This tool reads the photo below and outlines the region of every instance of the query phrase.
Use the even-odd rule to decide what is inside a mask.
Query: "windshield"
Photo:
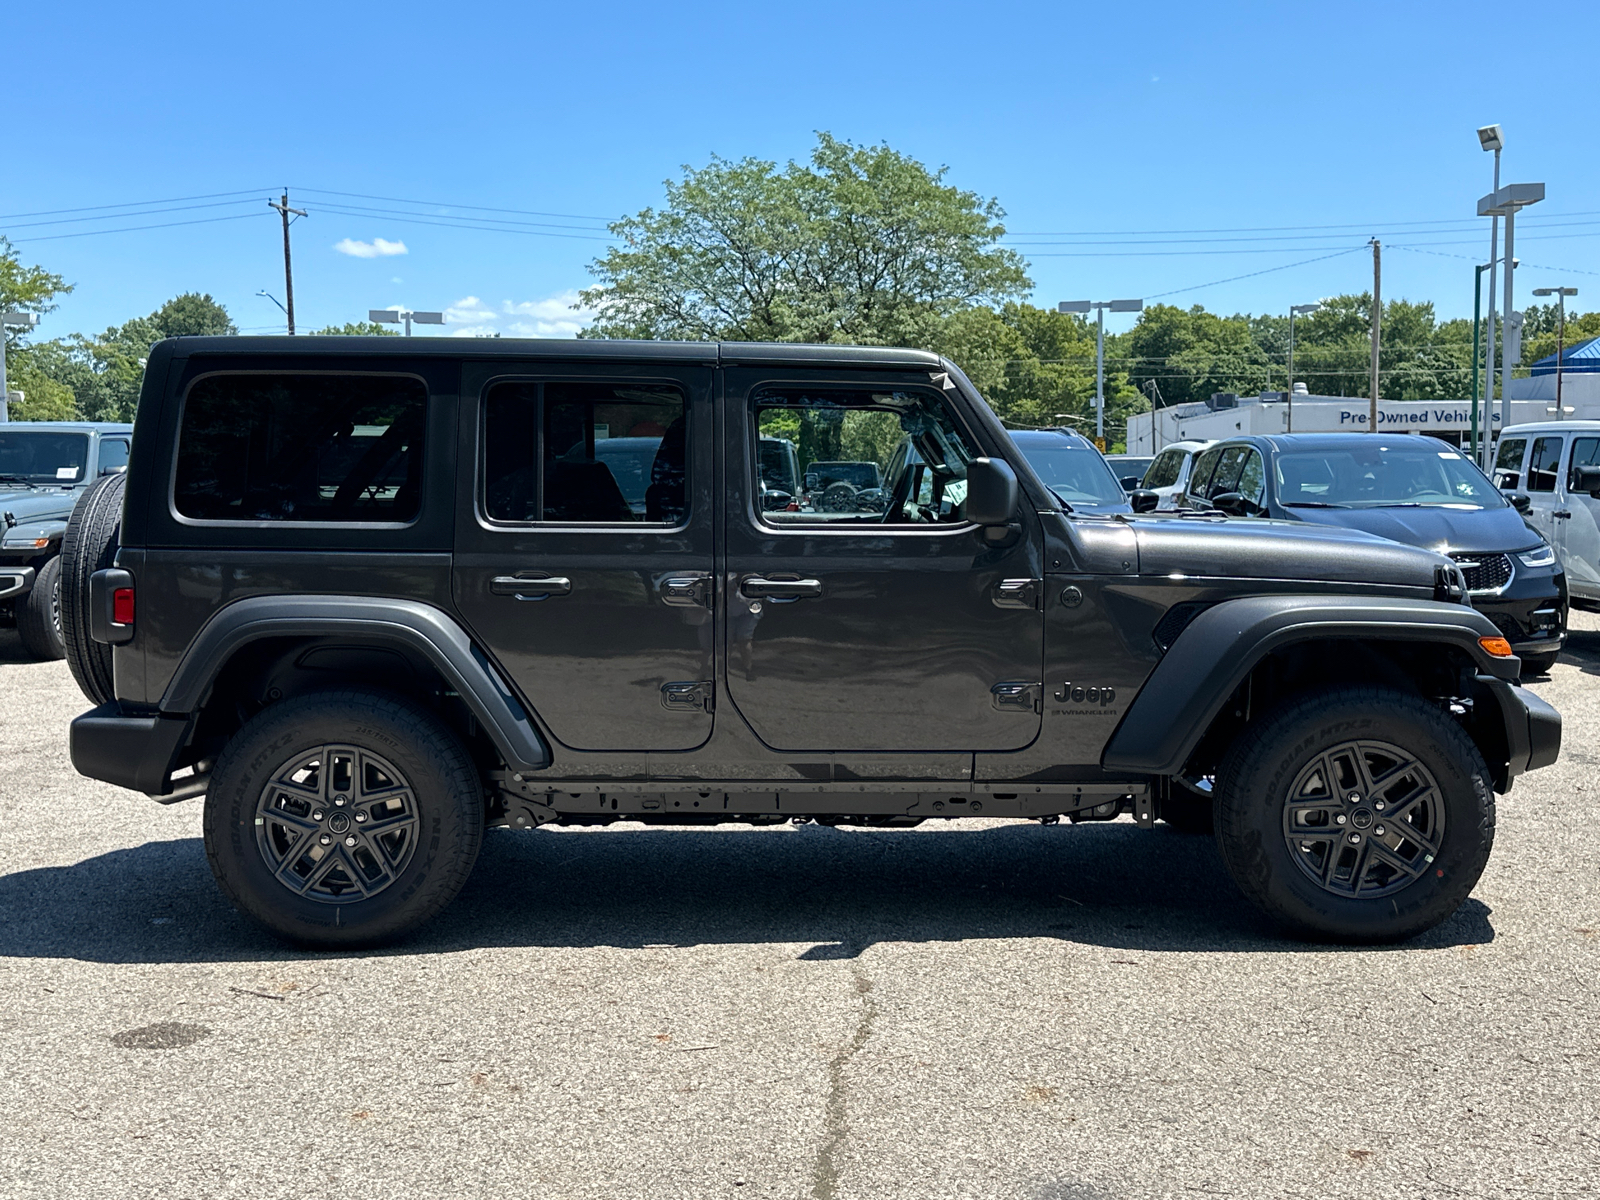
[[[1090,505],[1125,505],[1127,500],[1119,482],[1101,454],[1092,447],[1071,444],[1059,439],[1055,443],[1040,444],[1030,438],[1020,441],[1019,447],[1041,480],[1060,498],[1074,507]]]
[[[824,488],[832,483],[841,481],[859,488],[878,488],[881,482],[878,465],[870,462],[815,461],[807,468],[808,484],[810,475],[818,476],[817,486]]]
[[[1286,506],[1392,507],[1443,506],[1470,508],[1501,508],[1506,502],[1471,461],[1441,443],[1424,441],[1404,445],[1374,441],[1370,444],[1347,445],[1317,450],[1296,450],[1280,454],[1274,463],[1279,501]]]
[[[64,486],[82,482],[88,458],[88,437],[87,433],[52,430],[27,431],[13,428],[0,431],[0,483],[16,480],[39,486]]]

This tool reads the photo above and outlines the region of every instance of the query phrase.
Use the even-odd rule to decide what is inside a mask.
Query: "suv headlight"
[[[1556,554],[1552,546],[1547,543],[1534,550],[1517,554],[1517,557],[1522,564],[1531,568],[1552,566],[1556,561]]]

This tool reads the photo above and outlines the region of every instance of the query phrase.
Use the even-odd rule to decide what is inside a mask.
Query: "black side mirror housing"
[[[973,460],[967,467],[967,490],[964,513],[967,520],[986,527],[1007,525],[1014,520],[1019,499],[1019,488],[1017,478],[1008,464],[1002,460],[981,457]]]
[[[1515,491],[1505,493],[1505,498],[1520,514],[1527,515],[1531,510],[1531,498],[1526,492]]]
[[[1139,488],[1129,492],[1128,499],[1133,513],[1146,513],[1154,511],[1158,506],[1160,498],[1156,491]]]
[[[1255,516],[1263,511],[1259,505],[1236,492],[1226,492],[1213,497],[1210,503],[1213,508],[1230,516],[1243,517]]]
[[[1571,469],[1569,484],[1569,491],[1586,492],[1600,499],[1600,466],[1576,466]]]

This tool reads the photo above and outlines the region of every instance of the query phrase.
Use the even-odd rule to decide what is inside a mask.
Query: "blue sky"
[[[312,216],[293,227],[298,324],[305,329],[362,318],[372,306],[451,310],[446,333],[566,334],[580,317],[568,308],[602,242],[602,219],[660,202],[662,180],[711,156],[804,157],[820,128],[859,142],[885,141],[1006,207],[1012,243],[1031,259],[1036,301],[1145,296],[1227,312],[1272,310],[1371,285],[1370,235],[1384,240],[1384,296],[1434,300],[1443,316],[1471,315],[1471,264],[1487,255],[1488,225],[1472,215],[1492,169],[1472,131],[1494,121],[1507,131],[1504,182],[1544,180],[1548,199],[1519,222],[1517,296],[1550,282],[1579,286],[1578,308],[1600,307],[1600,169],[1591,121],[1600,88],[1591,62],[1600,9],[1564,5],[1562,23],[1488,4],[974,4],[918,3],[694,4],[98,3],[9,4],[0,23],[0,60],[10,112],[0,152],[0,228],[22,253],[78,285],[39,333],[96,332],[189,289],[213,293],[246,331],[281,331],[281,314],[256,291],[283,292],[280,228],[264,203],[283,184]],[[190,197],[166,213],[50,212]],[[204,224],[68,237],[57,235],[179,221]],[[467,216],[527,224],[459,229]]]

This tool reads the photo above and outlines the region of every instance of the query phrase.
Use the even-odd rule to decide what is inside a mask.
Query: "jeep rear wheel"
[[[1217,838],[1227,870],[1247,896],[1274,919],[1303,936],[1356,943],[1398,942],[1427,930],[1455,912],[1476,884],[1492,848],[1495,812],[1487,767],[1472,740],[1444,711],[1421,698],[1385,689],[1345,688],[1308,695],[1245,733],[1229,754],[1218,779]]]
[[[346,690],[286,700],[258,715],[229,742],[218,762],[206,802],[204,828],[207,853],[219,884],[237,907],[279,935],[302,944],[327,947],[369,946],[401,937],[435,915],[460,891],[476,860],[484,827],[484,792],[475,765],[457,737],[426,709],[399,695]]]
[[[61,627],[61,564],[58,556],[48,560],[37,571],[32,589],[17,605],[16,613],[18,634],[24,646],[34,658],[42,660],[59,660],[64,654]]]

